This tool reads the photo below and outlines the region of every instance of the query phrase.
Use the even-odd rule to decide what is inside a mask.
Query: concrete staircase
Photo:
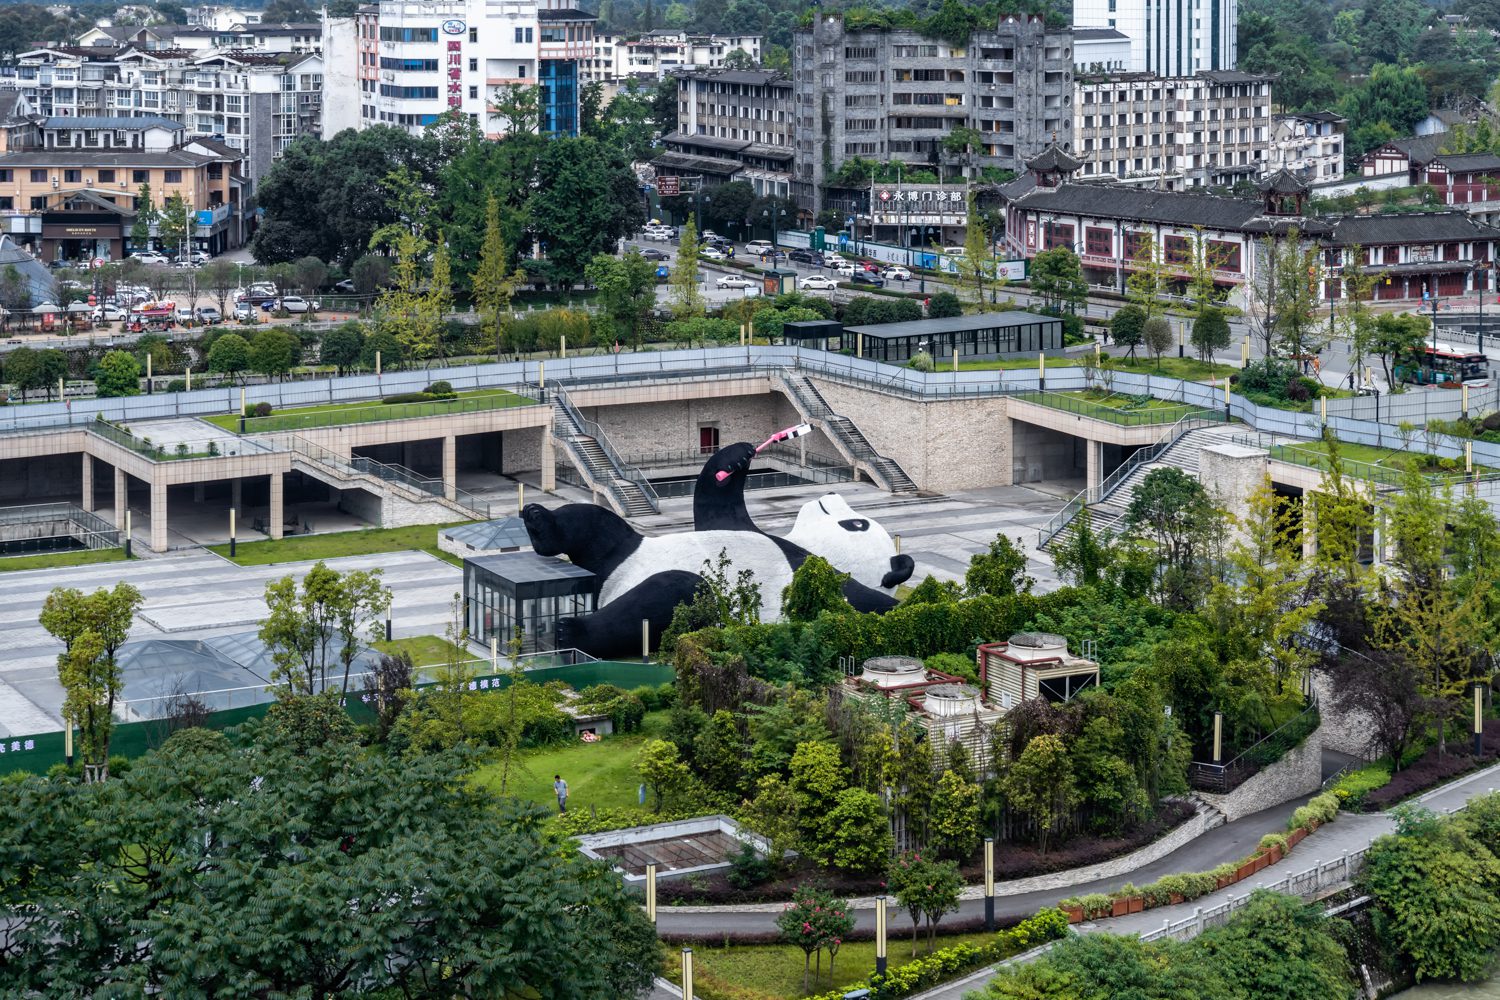
[[[835,413],[813,383],[806,376],[790,369],[782,369],[779,375],[781,387],[805,420],[821,429],[851,463],[865,470],[876,483],[893,494],[912,494],[917,492],[917,486],[895,461],[878,453],[851,419]]]
[[[1089,511],[1091,531],[1096,535],[1117,535],[1123,531],[1126,515],[1140,485],[1149,473],[1159,468],[1174,467],[1198,479],[1200,450],[1205,446],[1230,441],[1236,429],[1219,424],[1184,430],[1163,444],[1153,456],[1113,475],[1100,486],[1098,500],[1086,499],[1088,491],[1079,496],[1084,499],[1080,505]],[[1072,510],[1061,527],[1049,535],[1044,527],[1038,547],[1049,551],[1070,541],[1077,529],[1079,510]]]
[[[1204,832],[1226,824],[1226,817],[1215,805],[1196,792],[1189,792],[1184,798],[1195,805],[1199,812],[1206,816],[1204,827]]]
[[[277,443],[291,452],[292,467],[320,481],[341,488],[366,488],[379,495],[387,491],[409,502],[439,505],[465,519],[488,520],[490,516],[489,504],[462,490],[454,489],[451,498],[441,479],[422,476],[407,468],[362,457],[347,458],[295,435],[277,437]]]
[[[592,491],[605,497],[612,508],[623,517],[639,517],[660,512],[659,500],[645,475],[622,460],[610,445],[602,430],[591,421],[586,420],[572,404],[563,390],[556,389],[553,396],[554,436],[563,446],[572,464]]]

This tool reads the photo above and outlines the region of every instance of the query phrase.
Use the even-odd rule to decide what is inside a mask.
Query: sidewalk
[[[1196,910],[1209,910],[1246,895],[1257,887],[1270,885],[1346,854],[1366,849],[1376,838],[1392,831],[1395,825],[1388,813],[1370,814],[1341,813],[1336,821],[1322,827],[1303,841],[1291,855],[1245,882],[1186,903],[1153,909],[1139,914],[1080,924],[1079,933],[1144,934],[1162,929],[1164,925],[1191,917]],[[1438,813],[1451,813],[1463,807],[1470,798],[1492,792],[1500,785],[1500,764],[1424,793],[1415,801]],[[968,992],[980,989],[996,974],[993,966],[914,997],[910,1000],[961,1000]]]

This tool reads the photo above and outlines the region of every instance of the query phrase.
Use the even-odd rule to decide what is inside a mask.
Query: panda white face
[[[860,516],[838,494],[829,494],[804,504],[787,539],[810,553],[820,556],[841,572],[849,573],[854,581],[871,588],[890,592],[912,575],[914,564],[909,556],[897,555],[894,542],[888,532],[876,521]]]

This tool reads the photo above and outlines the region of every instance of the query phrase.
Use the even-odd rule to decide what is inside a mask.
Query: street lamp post
[[[762,211],[763,217],[769,220],[772,234],[773,262],[774,264],[774,251],[778,245],[778,234],[779,230],[778,217],[785,218],[786,212],[783,207],[778,210],[774,210],[767,208]]]

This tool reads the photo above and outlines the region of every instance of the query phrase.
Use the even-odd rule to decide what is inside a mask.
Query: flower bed
[[[1124,915],[1163,905],[1171,905],[1199,898],[1250,877],[1283,859],[1292,848],[1320,825],[1333,820],[1339,811],[1338,799],[1330,793],[1323,793],[1295,811],[1289,823],[1289,835],[1267,834],[1261,840],[1255,852],[1236,862],[1225,863],[1208,872],[1171,874],[1139,889],[1130,883],[1109,894],[1098,893],[1064,899],[1059,904],[1072,923]]]
[[[1435,746],[1407,767],[1394,773],[1388,783],[1364,794],[1361,805],[1365,812],[1380,811],[1462,774],[1500,761],[1500,718],[1485,721],[1482,753],[1478,758],[1472,754],[1471,735],[1466,732],[1454,734],[1448,741],[1447,752],[1440,757]]]

